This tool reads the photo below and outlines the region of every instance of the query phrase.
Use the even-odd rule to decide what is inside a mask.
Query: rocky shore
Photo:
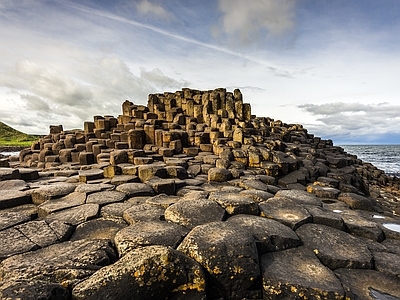
[[[20,152],[20,157],[0,158],[0,299],[303,299],[400,299],[400,181],[334,145],[331,140],[324,140],[309,133],[301,126],[252,115],[250,105],[245,103],[239,90],[229,92],[220,88],[210,91],[183,89],[174,93],[150,94],[147,106],[123,102],[121,116],[95,116],[93,122],[84,122],[84,130],[64,131],[62,125],[50,126],[50,134]]]

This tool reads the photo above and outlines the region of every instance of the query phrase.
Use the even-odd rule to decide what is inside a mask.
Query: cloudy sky
[[[225,87],[229,90],[241,89],[245,102],[251,103],[253,114],[289,123],[300,123],[317,136],[333,140],[335,144],[383,143],[400,144],[400,1],[396,0],[203,0],[17,0],[0,0],[0,121],[27,133],[47,134],[49,125],[62,124],[65,129],[82,128],[84,121],[91,121],[94,115],[120,115],[122,102],[127,99],[139,104],[146,104],[148,93],[180,90],[183,86],[203,90]]]

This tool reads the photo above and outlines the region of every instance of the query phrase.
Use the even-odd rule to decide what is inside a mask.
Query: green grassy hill
[[[6,146],[25,147],[29,147],[32,143],[33,142],[38,140],[41,136],[39,135],[31,135],[23,133],[7,125],[0,121],[0,146]]]

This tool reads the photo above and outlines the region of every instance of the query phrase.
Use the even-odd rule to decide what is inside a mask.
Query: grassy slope
[[[38,140],[41,136],[37,135],[32,135],[26,134],[14,129],[11,127],[5,124],[0,121],[0,146],[10,146],[29,147],[32,143],[33,142]]]

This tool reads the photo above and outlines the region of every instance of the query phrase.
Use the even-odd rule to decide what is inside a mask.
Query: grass
[[[38,139],[43,136],[37,135],[32,135],[23,133],[7,125],[0,121],[0,146],[5,147],[30,147],[32,143],[38,140]]]

